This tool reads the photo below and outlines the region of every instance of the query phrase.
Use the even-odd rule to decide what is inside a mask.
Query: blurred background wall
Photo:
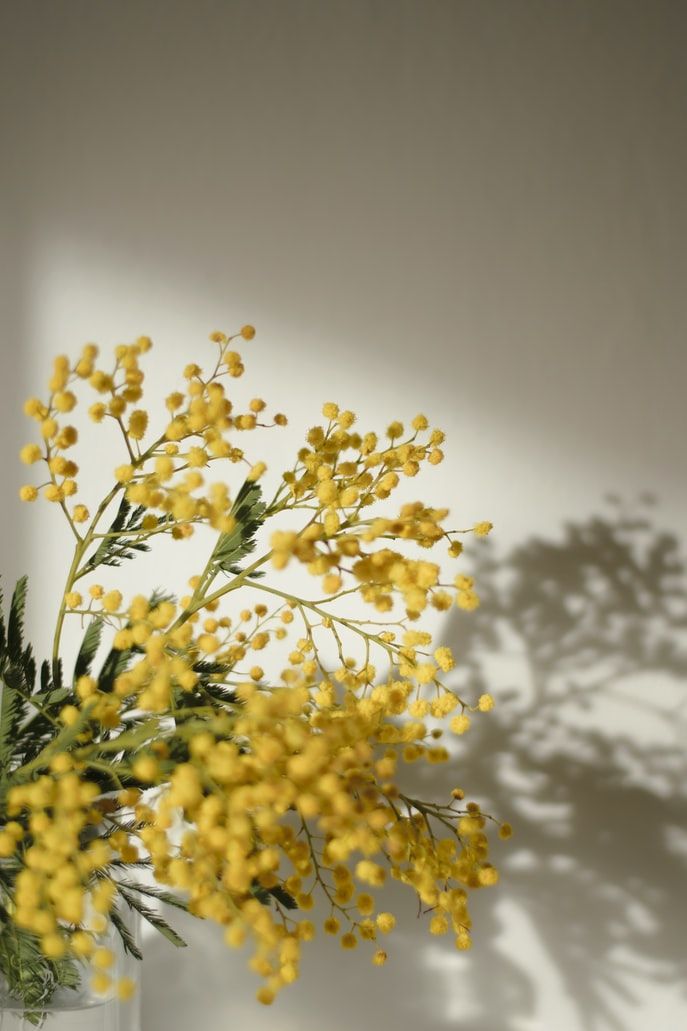
[[[144,990],[144,1031],[241,1028],[310,1031],[378,1028],[485,1031],[677,1030],[685,1025],[685,759],[687,593],[682,535],[685,510],[685,314],[687,10],[679,0],[483,0],[194,0],[57,0],[0,4],[2,135],[2,568],[6,588],[27,568],[34,583],[30,614],[35,638],[44,648],[64,574],[68,538],[53,512],[20,506],[15,492],[25,476],[14,456],[31,431],[19,412],[24,395],[42,388],[50,357],[94,339],[107,348],[145,332],[155,339],[153,392],[162,397],[188,359],[204,361],[208,331],[255,323],[259,336],[246,348],[251,388],[292,416],[286,434],[265,444],[275,476],[326,398],[354,408],[366,426],[425,412],[448,432],[447,458],[417,493],[450,504],[458,525],[491,518],[495,539],[469,548],[484,601],[480,611],[435,626],[460,655],[457,683],[497,695],[497,710],[460,744],[453,770],[432,775],[468,783],[475,798],[516,825],[516,837],[498,850],[503,884],[475,902],[475,951],[461,955],[420,928],[408,899],[388,967],[380,971],[329,943],[310,950],[299,982],[270,1011],[257,1008],[252,977],[207,927],[187,927],[194,949],[177,955],[166,942],[149,941]],[[96,478],[109,470],[108,444],[93,432],[83,442]]]

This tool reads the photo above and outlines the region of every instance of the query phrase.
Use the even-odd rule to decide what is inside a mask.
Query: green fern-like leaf
[[[23,635],[23,625],[27,587],[27,577],[22,577],[16,585],[11,602],[7,631],[2,614],[2,598],[0,594],[0,685],[3,693],[0,702],[0,781],[4,784],[15,758],[22,725],[27,720],[28,712],[27,700],[34,688],[36,669],[30,645],[24,646]]]
[[[140,914],[142,918],[171,943],[177,947],[186,947],[187,943],[157,912],[148,906],[130,889],[121,884],[118,887],[119,892],[129,906]]]
[[[235,575],[241,572],[239,564],[243,558],[252,553],[256,546],[256,535],[264,520],[266,506],[262,500],[262,492],[258,484],[250,481],[245,481],[238,493],[230,512],[236,522],[233,530],[219,536],[212,558],[213,563],[223,571]]]
[[[110,912],[110,918],[121,939],[124,951],[138,960],[142,960],[143,956],[138,946],[134,936],[123,918],[116,905]]]
[[[42,1026],[46,1010],[57,988],[77,989],[81,981],[81,971],[76,961],[69,957],[58,960],[48,960],[40,950],[38,939],[33,935],[18,928],[8,919],[0,929],[0,970],[5,980],[10,995],[25,1006],[24,1020],[37,1028]]]
[[[188,905],[187,901],[167,890],[153,885],[149,885],[127,882],[126,889],[160,901],[165,904],[184,911],[188,911]]]
[[[93,571],[101,565],[120,566],[123,560],[134,558],[137,553],[150,551],[150,547],[143,541],[137,540],[131,535],[142,530],[142,520],[146,511],[143,506],[132,507],[129,501],[124,496],[107,534],[117,535],[124,532],[127,536],[107,536],[102,538],[96,550],[79,571],[79,578]]]
[[[97,616],[89,625],[84,636],[77,658],[74,670],[74,681],[78,680],[81,676],[88,675],[91,671],[93,662],[101,640],[103,625],[103,619]]]

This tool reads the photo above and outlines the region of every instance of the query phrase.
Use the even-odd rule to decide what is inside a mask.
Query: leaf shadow
[[[520,1018],[531,1017],[536,978],[531,973],[534,955],[506,959],[497,946],[500,905],[505,897],[525,915],[583,1031],[625,1031],[622,1009],[640,1003],[642,981],[687,988],[687,966],[684,947],[684,878],[687,871],[685,713],[687,702],[687,587],[685,564],[676,536],[656,528],[646,514],[652,499],[630,509],[613,497],[611,512],[566,526],[560,540],[532,539],[500,557],[490,543],[476,553],[474,572],[482,602],[471,620],[453,616],[444,638],[457,656],[459,694],[471,700],[489,690],[498,704],[488,716],[475,717],[459,759],[485,810],[514,823],[516,835],[500,852],[501,892],[482,892],[475,910],[475,939],[470,980],[476,1011],[469,1031],[518,1031]]]
[[[481,607],[469,615],[453,611],[442,638],[456,653],[455,688],[470,702],[487,690],[498,700],[492,713],[474,716],[471,731],[457,741],[449,766],[412,766],[413,792],[440,799],[461,779],[485,811],[512,822],[517,832],[511,841],[495,843],[495,861],[502,873],[500,886],[474,895],[474,948],[457,954],[447,940],[427,939],[425,927],[413,928],[407,889],[392,884],[385,904],[399,915],[399,928],[388,941],[390,961],[381,971],[371,968],[367,957],[343,957],[335,941],[321,940],[304,951],[302,976],[269,1011],[254,1004],[254,976],[245,973],[245,956],[227,951],[217,930],[188,919],[178,928],[194,947],[179,954],[155,938],[146,943],[143,1005],[146,1031],[173,1031],[201,1018],[204,1031],[240,1023],[258,1031],[279,1026],[282,1031],[348,1031],[352,1024],[364,1031],[386,1026],[427,1031],[516,1031],[536,1025],[542,981],[538,958],[542,953],[566,1001],[554,1022],[558,1031],[627,1031],[624,1014],[639,1001],[645,982],[687,989],[683,893],[687,854],[684,732],[687,702],[687,575],[678,540],[651,524],[648,499],[638,514],[614,500],[611,511],[566,526],[558,539],[534,538],[501,555],[489,540],[472,549]],[[528,942],[503,933],[513,909],[528,923]]]

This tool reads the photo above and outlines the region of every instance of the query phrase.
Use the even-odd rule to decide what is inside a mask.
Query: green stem
[[[58,662],[61,637],[67,607],[65,597],[71,590],[76,579],[81,561],[92,541],[97,524],[105,511],[119,492],[123,489],[123,485],[117,484],[107,495],[100,505],[84,538],[79,540],[75,548],[74,553],[63,592],[60,608],[58,613],[53,641],[52,658],[54,670]]]

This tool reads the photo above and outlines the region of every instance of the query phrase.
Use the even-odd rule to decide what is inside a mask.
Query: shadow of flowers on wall
[[[647,517],[651,499],[645,497],[639,511],[629,512],[614,498],[611,513],[567,526],[560,540],[532,539],[501,558],[489,543],[479,550],[474,571],[483,606],[469,619],[455,617],[445,635],[456,656],[460,694],[471,699],[488,690],[497,698],[497,708],[485,718],[475,719],[456,764],[479,790],[484,809],[513,822],[517,835],[498,851],[504,880],[500,891],[483,893],[475,907],[475,940],[469,981],[476,1008],[469,1031],[514,1031],[534,1009],[533,955],[510,956],[498,949],[499,907],[505,899],[522,910],[578,1015],[579,1028],[624,1030],[616,1002],[638,1003],[642,980],[687,986],[684,940],[684,880],[687,868],[685,717],[687,710],[687,586],[684,561],[676,537],[655,528]]]
[[[456,689],[470,700],[489,690],[497,700],[494,711],[475,717],[449,766],[413,766],[413,777],[431,797],[442,797],[463,779],[485,810],[514,823],[515,838],[493,846],[502,884],[473,898],[474,949],[458,954],[447,939],[428,939],[425,927],[412,927],[414,907],[406,889],[392,883],[387,906],[399,915],[398,928],[387,941],[389,964],[375,970],[363,956],[344,957],[337,943],[323,936],[304,957],[302,978],[280,999],[278,1012],[257,1007],[245,955],[228,952],[213,929],[188,921],[179,926],[194,947],[179,954],[157,938],[146,943],[144,1023],[152,1031],[176,1031],[200,1016],[207,1031],[241,1022],[256,1030],[278,1026],[286,1031],[370,1031],[374,1028],[479,1031],[626,1031],[628,1007],[640,1002],[644,984],[687,987],[684,953],[684,886],[687,869],[687,758],[683,744],[687,714],[687,570],[676,539],[651,523],[649,506],[627,513],[618,502],[606,514],[568,525],[558,539],[534,538],[503,555],[489,540],[471,548],[482,606],[470,614],[454,612],[443,635],[456,654]],[[567,1000],[547,1000],[548,1023],[541,1015],[544,989],[566,994]]]

